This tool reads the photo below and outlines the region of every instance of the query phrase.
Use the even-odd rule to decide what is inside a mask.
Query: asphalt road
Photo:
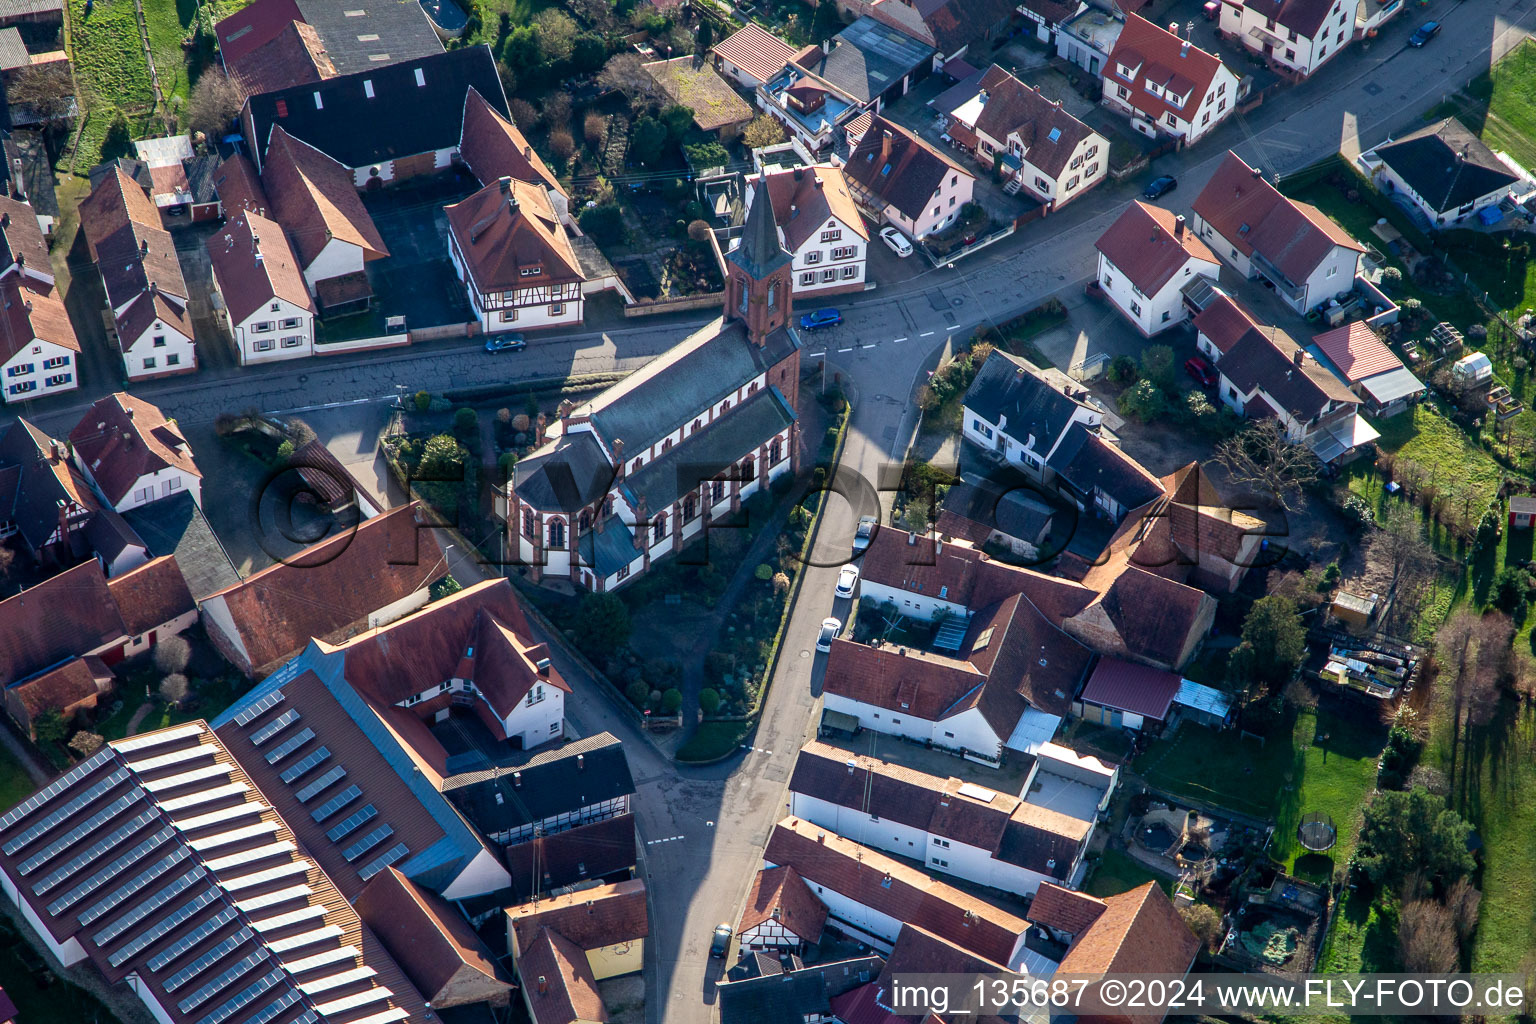
[[[899,460],[916,426],[909,401],[913,388],[952,340],[962,340],[977,323],[1004,320],[1094,275],[1094,241],[1136,193],[1138,185],[1102,186],[1071,206],[964,261],[955,270],[924,268],[916,257],[900,265],[907,278],[881,279],[879,289],[842,304],[845,325],[808,336],[804,366],[826,366],[845,383],[855,406],[839,476],[851,482],[828,506],[785,640],[785,648],[750,751],[711,769],[679,769],[662,757],[576,666],[557,654],[556,664],[576,688],[566,713],[581,733],[610,729],[623,739],[639,789],[636,804],[653,907],[647,970],[647,1021],[698,1024],[711,1020],[720,962],[707,959],[709,934],[716,923],[736,920],[771,824],[785,812],[785,786],[796,751],[812,729],[823,659],[814,653],[815,633],[828,613],[846,619],[848,601],[833,602],[833,584],[859,515],[890,506],[877,484]],[[1158,159],[1154,172],[1176,174],[1181,184],[1162,204],[1184,212],[1229,147],[1272,174],[1296,170],[1342,148],[1347,154],[1420,124],[1416,115],[1513,47],[1536,21],[1536,0],[1442,0],[1396,18],[1366,52],[1355,50],[1187,152]],[[430,390],[635,367],[672,345],[702,318],[628,324],[614,331],[540,337],[524,354],[488,356],[471,342],[208,374],[133,389],[188,423],[249,407],[286,411],[390,399],[397,384]],[[91,400],[117,386],[110,382],[92,390],[27,404],[20,411],[47,429],[66,432]],[[1403,43],[1417,24],[1432,17],[1445,22],[1441,35],[1423,50],[1407,50]],[[454,573],[461,581],[476,577],[460,552],[453,552]]]

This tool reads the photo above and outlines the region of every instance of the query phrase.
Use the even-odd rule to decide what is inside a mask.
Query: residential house
[[[544,188],[549,203],[563,224],[570,224],[569,198],[554,173],[531,146],[520,129],[472,85],[466,93],[458,151],[460,161],[486,187],[504,176]]]
[[[596,982],[641,971],[644,963],[644,951],[649,931],[646,884],[638,878],[618,883],[585,888],[506,908],[508,947],[517,963],[538,941],[541,933],[552,932],[571,942],[585,954],[586,966]],[[525,988],[531,980],[519,965]]]
[[[754,976],[739,979],[731,975],[717,982],[719,1024],[803,1024],[836,1020],[832,1011],[832,1000],[878,976],[885,962],[878,955],[809,965],[792,961],[788,968],[759,956],[755,961],[767,969]]]
[[[819,47],[806,47],[790,63],[757,89],[757,105],[780,121],[812,151],[819,152],[834,146],[837,131],[865,113],[878,115],[887,103],[895,101],[930,72],[935,51],[910,33],[892,27],[865,15]]]
[[[81,225],[102,280],[127,378],[136,381],[197,371],[198,360],[188,303],[189,291],[184,279],[171,235],[162,227],[160,215],[144,188],[116,163],[103,174],[81,205]]]
[[[1162,479],[1165,498],[1138,511],[1145,517],[1142,526],[1135,528],[1134,561],[1139,566],[1208,591],[1231,592],[1237,588],[1248,569],[1263,565],[1268,527],[1264,522],[1224,499],[1198,464],[1192,463]]]
[[[1074,421],[1046,463],[1058,493],[1070,499],[1079,510],[1118,524],[1133,510],[1142,507],[1164,495],[1163,483],[1116,445],[1082,422]]]
[[[1057,56],[1082,68],[1097,79],[1109,65],[1110,56],[1125,24],[1125,14],[1119,4],[1100,5],[1083,2],[1060,22],[1056,32],[1055,49]]]
[[[221,301],[230,326],[241,366],[307,356],[314,354],[314,324],[316,309],[297,256],[280,224],[252,210],[233,213],[222,229],[206,238],[214,288]]]
[[[364,269],[366,264],[390,255],[358,194],[347,168],[320,150],[288,134],[283,124],[272,130],[261,178],[264,193],[254,200],[265,208],[264,198],[271,197],[270,215],[286,232],[319,316],[342,315],[368,308],[373,291]]]
[[[635,815],[631,812],[599,820],[505,848],[503,852],[511,878],[511,897],[515,902],[537,899],[556,891],[599,883],[619,882],[634,877],[639,860]]]
[[[1177,25],[1165,29],[1133,13],[1128,14],[1102,72],[1104,106],[1128,117],[1134,129],[1150,137],[1171,136],[1182,146],[1195,143],[1233,113],[1238,98],[1239,78],[1217,57],[1178,35]]]
[[[16,26],[25,30],[29,38],[56,38],[62,30],[64,15],[64,0],[9,0],[0,11],[0,26],[8,27]]]
[[[991,170],[1000,161],[1007,181],[1005,192],[1023,194],[1043,204],[1048,212],[1066,205],[1105,179],[1108,167],[1109,141],[1067,112],[1058,101],[1050,100],[994,63],[981,77],[973,92],[948,112],[948,135],[975,154],[980,165]]]
[[[869,234],[842,169],[828,164],[765,172],[748,180],[765,182],[783,249],[792,257],[793,295],[806,298],[862,291],[865,286]],[[762,191],[754,186],[747,191],[748,205]]]
[[[395,63],[415,61],[443,53],[443,46],[425,10],[418,5],[369,2],[341,9],[326,0],[258,0],[215,24],[219,54],[226,71],[251,95],[361,71],[372,71]],[[301,32],[308,55],[273,49],[274,40]]]
[[[1097,433],[1103,421],[1104,409],[1090,401],[1089,392],[1057,370],[1040,370],[1025,360],[997,349],[992,352],[977,372],[963,399],[962,437],[1007,464],[1023,470],[1029,478],[1047,484],[1053,480],[1047,465],[1075,423]]]
[[[419,508],[413,503],[360,522],[354,529],[328,537],[200,601],[202,620],[210,640],[230,662],[249,677],[292,656],[315,638],[336,638],[391,622],[427,604],[429,584],[447,574],[446,565],[432,531],[422,526]]]
[[[924,3],[910,3],[905,0],[840,0],[839,6],[879,22],[883,28],[901,33],[934,48],[930,66],[936,70],[954,61],[965,59],[977,64],[979,56],[1002,44],[1013,32],[1020,19],[1016,0],[936,0]]]
[[[18,418],[0,433],[0,541],[16,535],[35,559],[71,565],[86,555],[85,532],[101,507],[92,488],[72,462],[65,444],[48,436],[24,418]]]
[[[1223,0],[1219,17],[1219,29],[1222,35],[1265,57],[1271,67],[1299,79],[1309,76],[1346,47],[1350,41],[1374,32],[1379,26],[1403,8],[1403,4],[1382,0],[1360,5],[1343,0]]]
[[[144,546],[143,559],[147,559],[173,555],[194,599],[199,600],[238,582],[240,578],[227,552],[189,491],[184,488],[173,496],[131,509],[121,517],[134,536]]]
[[[518,757],[505,757],[487,769],[479,752],[447,759],[441,790],[465,818],[491,840],[506,847],[547,838],[594,823],[630,815],[635,787],[620,740],[605,732]]]
[[[135,156],[148,178],[148,189],[151,200],[160,212],[163,226],[168,229],[219,218],[222,212],[213,178],[220,159],[214,147],[205,147],[201,153],[194,148],[189,134],[168,137],[136,140],[133,144]]]
[[[355,188],[373,188],[394,181],[451,167],[462,138],[466,95],[473,88],[503,116],[507,115],[506,99],[488,46],[478,45],[345,71],[335,77],[248,97],[239,118],[257,170],[265,174],[269,151],[278,128],[296,140],[311,145],[347,170]],[[278,202],[277,188],[267,182],[268,193]]]
[[[14,128],[7,133],[0,131],[0,147],[6,155],[6,170],[0,175],[6,196],[28,204],[45,235],[51,238],[60,213],[55,187],[51,160],[43,134],[39,131]]]
[[[1412,209],[1423,215],[1426,227],[1440,228],[1461,223],[1484,208],[1498,203],[1523,181],[1521,174],[1511,167],[1456,118],[1448,118],[1395,139],[1388,139],[1359,158],[1376,188],[1390,197],[1401,195]]]
[[[778,75],[795,58],[799,51],[753,22],[748,22],[745,26],[715,44],[711,52],[715,68],[727,79],[740,88],[754,91]]]
[[[358,915],[371,930],[431,1007],[439,1010],[473,1004],[507,1007],[513,986],[464,914],[436,894],[414,883],[393,866],[377,872],[364,886],[353,906]]]
[[[1247,278],[1266,281],[1296,312],[1304,314],[1351,289],[1365,248],[1315,206],[1287,199],[1265,180],[1261,172],[1230,151],[1192,205],[1194,231],[1219,256]]]
[[[14,268],[23,276],[44,284],[54,284],[54,277],[45,230],[36,210],[23,199],[16,197],[19,189],[10,194],[0,195],[0,274]]]
[[[120,513],[186,490],[198,505],[201,501],[201,475],[184,434],[173,420],[168,420],[157,406],[122,391],[95,402],[68,436],[76,464],[106,506]]]
[[[844,992],[830,1001],[831,1020],[875,1024],[903,1024],[917,1018],[894,992],[899,981],[904,988],[914,978],[928,975],[973,978],[1000,978],[1012,976],[1024,984],[1029,977],[1042,981],[1049,975],[1049,964],[1034,949],[1026,947],[1021,953],[1019,965],[1011,971],[1001,963],[916,924],[903,925],[880,973],[870,982]],[[947,1013],[931,1013],[924,1017],[925,1024],[958,1024],[962,1021],[984,1024],[1010,1024],[1030,1017],[1030,1012],[997,1014],[983,1008],[962,1011],[953,1005]]]
[[[203,721],[114,740],[0,818],[0,892],[31,925],[41,946],[60,964],[78,968],[88,961],[103,985],[122,986],[144,1004],[146,1016],[171,1024],[193,1024],[212,1014],[227,1020],[286,1019],[296,1010],[321,1018],[358,1020],[359,1011],[386,1020],[425,1020],[430,1013],[423,998],[307,848],[300,832],[311,808],[294,801],[275,775],[258,789],[248,768],[264,760],[248,747],[237,754]],[[364,862],[370,875],[378,872],[375,859]]]
[[[1251,329],[1260,329],[1260,321],[1250,310],[1213,282],[1202,279],[1204,284],[1195,284],[1195,288],[1209,288],[1209,297],[1191,321],[1196,330],[1196,347],[1213,365]]]
[[[1024,961],[1028,922],[1010,912],[935,879],[907,862],[887,855],[806,820],[789,815],[772,828],[763,856],[764,867],[792,867],[828,910],[827,926],[854,940],[889,953],[904,927],[916,926],[1007,969],[1017,970]]]
[[[1129,891],[1102,899],[1055,886],[1042,886],[1026,915],[1029,921],[1067,949],[1051,973],[1066,975],[1184,975],[1192,966],[1201,944],[1156,882],[1147,882]],[[1166,1014],[1153,1009],[1145,1013],[1120,1013],[1094,1017],[1108,1024],[1160,1024]]]
[[[714,134],[723,142],[738,136],[753,115],[751,106],[712,65],[693,54],[644,64],[643,69],[670,102],[686,106],[693,111],[694,126],[700,131]]]
[[[1043,561],[1050,547],[1048,542],[1056,511],[1043,500],[1043,493],[1024,486],[1008,489],[991,480],[973,477],[953,484],[948,488],[935,530],[941,540],[956,537],[969,541],[977,550],[989,544],[1001,545],[1019,559]]]
[[[1182,291],[1196,278],[1219,279],[1220,266],[1207,244],[1186,227],[1183,216],[1136,200],[1096,242],[1098,254],[1097,282],[1103,293],[1144,336],[1150,337],[1184,322],[1189,316]]]
[[[858,756],[815,741],[801,751],[789,784],[789,812],[862,844],[923,862],[926,870],[1024,896],[1031,896],[1042,882],[1052,880],[1076,887],[1087,867],[1084,862],[1100,811],[1107,803],[1118,779],[1118,769],[1091,758],[1084,759],[1052,744],[1042,746],[1022,796],[1013,796],[955,778],[944,779],[872,757]]]
[[[742,240],[727,256],[724,314],[622,381],[581,404],[562,403],[552,438],[517,463],[503,499],[499,494],[496,511],[507,523],[509,550],[537,582],[547,574],[592,591],[611,590],[701,534],[714,517],[739,508],[741,502],[795,466],[799,443],[796,408],[801,344],[792,319],[791,259],[780,243],[770,201],[757,201],[746,219]]]
[[[583,322],[583,272],[574,251],[544,188],[504,176],[468,198],[445,208],[449,229],[449,254],[456,272],[465,285],[471,305],[483,333],[575,325]]]
[[[741,951],[782,951],[799,952],[820,942],[827,917],[827,909],[791,866],[761,869],[757,874],[736,929],[736,935]]]
[[[1288,440],[1308,446],[1325,463],[1333,463],[1356,453],[1361,446],[1380,436],[1359,414],[1361,399],[1338,377],[1279,328],[1250,329],[1217,363],[1219,378],[1218,393],[1222,401],[1240,415],[1251,417],[1275,416]]]
[[[1362,402],[1367,410],[1375,417],[1390,417],[1406,411],[1426,394],[1426,387],[1381,340],[1370,326],[1358,319],[1316,336],[1308,350],[1337,375]]]
[[[45,282],[15,262],[0,274],[0,385],[6,405],[74,390],[79,387],[77,363],[81,347],[60,294],[52,281],[51,265],[47,263],[45,247],[43,265],[49,279]],[[28,215],[26,219],[35,227],[36,221]]]
[[[91,559],[0,603],[0,679],[7,711],[23,730],[31,734],[38,715],[52,710],[68,716],[95,707],[99,698],[115,686],[111,668],[125,658],[151,649],[161,639],[184,631],[196,622],[196,607],[173,558],[159,558],[109,581],[97,560]]]
[[[1175,715],[1189,718],[1199,724],[1220,727],[1226,724],[1233,710],[1231,696],[1225,692],[1184,679],[1177,673],[1106,656],[1097,663],[1079,695],[1073,702],[1072,713],[1092,723],[1116,729],[1157,730],[1173,720]]]
[[[879,222],[893,224],[916,241],[954,224],[972,198],[976,176],[914,133],[878,115],[850,153],[845,169],[854,199]]]
[[[1017,11],[1029,23],[1028,28],[1038,41],[1045,44],[1053,51],[1057,46],[1060,30],[1084,5],[1081,0],[1023,0],[1018,4]]]

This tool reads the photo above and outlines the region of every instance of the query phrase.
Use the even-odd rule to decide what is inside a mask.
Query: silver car
[[[870,544],[875,531],[878,527],[878,519],[870,514],[860,518],[853,543],[853,551],[857,552],[868,548]]]

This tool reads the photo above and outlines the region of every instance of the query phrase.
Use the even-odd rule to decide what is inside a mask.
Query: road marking
[[[924,332],[919,337],[927,337],[932,335],[936,332],[932,331]]]
[[[862,346],[863,349],[870,349],[876,347],[878,343],[869,343]]]
[[[647,841],[646,845],[650,846],[682,840],[686,837],[682,835],[675,835],[675,836],[659,839]]]
[[[850,352],[854,349],[851,345],[850,347],[837,349],[838,353],[845,353]]]
[[[899,343],[908,340],[907,336],[899,338],[893,339],[893,343]]]
[[[770,755],[774,752],[770,750],[744,744],[740,745],[740,749],[750,752],[758,752]]]

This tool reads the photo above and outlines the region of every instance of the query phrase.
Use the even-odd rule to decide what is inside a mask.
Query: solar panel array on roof
[[[109,760],[111,756],[110,750],[102,750],[37,792],[0,817],[0,834],[9,829],[52,799],[70,788]]]
[[[141,891],[148,885],[187,859],[191,854],[184,848],[178,848],[145,869],[130,881],[82,912],[77,918],[82,926],[91,924],[120,905],[124,899]]]
[[[299,899],[305,899],[314,893],[308,884],[300,884],[235,902],[236,908],[246,913]]]
[[[331,754],[327,747],[321,746],[304,757],[281,773],[280,777],[285,784],[291,784],[330,758]]]
[[[219,942],[186,966],[164,980],[163,987],[168,992],[174,992],[202,974],[252,938],[252,933],[242,926],[239,930]]]
[[[306,727],[299,733],[291,737],[265,755],[267,762],[274,765],[284,758],[295,752],[316,735],[311,728]]]
[[[151,793],[155,793],[177,789],[196,784],[211,778],[228,775],[232,771],[229,765],[214,764],[157,780],[142,783],[144,789]]]
[[[407,855],[409,851],[405,843],[399,843],[387,852],[363,867],[359,872],[360,876],[366,881],[382,870],[397,862]]]
[[[300,721],[301,715],[297,709],[290,709],[251,734],[253,744],[261,746],[290,726]]]
[[[339,841],[376,816],[378,812],[375,806],[370,803],[345,819],[327,832],[327,837],[333,842]]]
[[[118,768],[80,794],[72,798],[59,808],[51,812],[41,820],[5,842],[1,848],[8,855],[13,855],[51,830],[105,794],[117,785],[128,779],[127,769]]]
[[[312,818],[317,823],[321,823],[338,813],[353,801],[361,796],[361,788],[354,783],[310,813]]]
[[[121,844],[147,825],[159,820],[155,811],[143,811],[54,870],[50,872],[31,887],[34,895],[41,895],[56,887],[82,869]]]
[[[144,794],[134,791],[118,798],[53,841],[19,864],[18,869],[23,876],[28,875],[105,824],[115,819],[124,811],[138,803]]]
[[[237,714],[233,720],[242,727],[248,726],[268,710],[276,706],[286,698],[283,690],[274,690]]]
[[[92,941],[103,948],[154,912],[206,877],[202,867],[196,867],[170,883],[95,934]]]
[[[348,861],[353,861],[393,834],[393,827],[388,824],[384,824],[374,829],[346,848],[342,853]]]
[[[306,803],[322,792],[330,786],[345,777],[347,773],[344,767],[337,765],[329,769],[320,776],[296,792],[295,795],[300,802]]]
[[[154,971],[160,971],[205,941],[236,918],[236,911],[232,908],[224,908],[206,921],[199,925],[190,932],[148,959],[147,964]]]
[[[48,905],[48,913],[55,916],[116,877],[123,871],[171,839],[173,835],[172,829],[163,828],[89,878],[64,893]]]
[[[110,747],[119,754],[126,754],[163,745],[180,740],[202,735],[203,727],[199,722],[163,730],[113,742]]]
[[[211,980],[178,1002],[178,1008],[185,1014],[206,1003],[243,976],[268,961],[268,954],[263,950],[249,954],[232,964]]]

